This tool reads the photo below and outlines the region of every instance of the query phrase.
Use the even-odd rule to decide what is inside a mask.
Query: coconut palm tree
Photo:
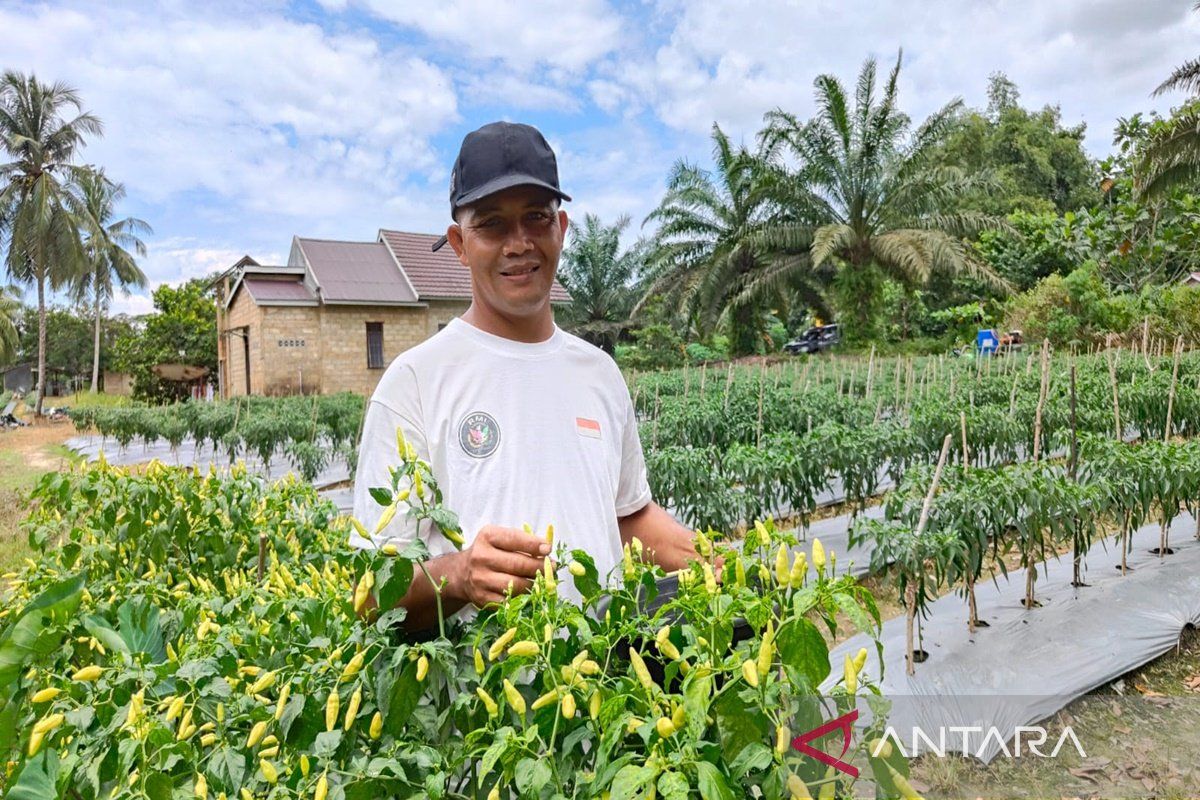
[[[0,365],[6,364],[14,359],[18,348],[18,334],[16,323],[22,312],[22,306],[17,296],[9,292],[8,288],[0,285]]]
[[[767,234],[777,226],[795,220],[795,213],[779,204],[778,169],[764,157],[743,147],[734,147],[720,127],[713,124],[713,172],[680,160],[672,167],[663,201],[645,220],[658,224],[649,259],[650,274],[645,294],[634,311],[642,311],[650,301],[661,298],[666,308],[681,310],[703,335],[722,325],[729,329],[732,352],[737,355],[755,352],[763,334],[763,310],[767,300],[785,300],[787,291],[796,290],[815,302],[821,302],[805,270],[807,255],[792,256],[791,267],[784,279],[762,281],[762,276],[784,252],[769,244]]]
[[[83,244],[88,266],[76,279],[71,288],[72,298],[79,303],[92,305],[95,315],[93,365],[91,391],[96,393],[98,386],[102,318],[116,289],[143,288],[147,285],[147,278],[137,265],[134,255],[127,248],[143,258],[147,254],[146,246],[139,236],[152,234],[152,228],[141,219],[131,217],[115,220],[115,207],[125,196],[125,187],[108,179],[102,168],[81,174],[79,189],[89,217],[95,223],[86,230]]]
[[[570,242],[563,252],[558,277],[571,295],[572,303],[562,311],[564,319],[570,330],[612,355],[617,338],[628,325],[636,294],[634,283],[641,271],[644,259],[643,247],[639,244],[621,253],[620,237],[631,221],[627,215],[618,218],[613,225],[606,225],[595,215],[586,213],[582,227],[573,221],[570,226]]]
[[[769,113],[759,141],[765,158],[788,172],[788,179],[774,182],[781,193],[776,199],[796,217],[793,222],[769,227],[763,235],[764,246],[793,251],[807,247],[808,259],[781,259],[762,278],[783,281],[793,272],[807,273],[832,267],[837,273],[834,281],[844,310],[849,310],[861,336],[867,332],[883,277],[892,277],[909,286],[925,284],[934,272],[971,276],[1004,291],[1008,285],[976,256],[964,238],[987,228],[1002,227],[1003,221],[984,214],[954,210],[961,194],[986,182],[985,176],[966,174],[957,169],[932,166],[931,155],[953,125],[962,102],[956,100],[941,108],[913,131],[910,119],[896,107],[897,84],[901,63],[900,56],[879,93],[875,60],[868,59],[860,72],[852,99],[836,76],[822,75],[815,80],[817,115],[806,123],[779,109]]]
[[[75,90],[62,83],[47,84],[13,71],[6,71],[0,79],[0,155],[7,163],[0,163],[0,224],[7,249],[6,266],[11,279],[24,285],[36,285],[39,315],[38,350],[38,383],[35,413],[40,416],[45,392],[46,316],[46,292],[66,286],[86,264],[79,230],[91,227],[85,205],[76,188],[84,168],[70,163],[87,135],[100,134],[102,125],[97,117],[81,111],[81,101]]]

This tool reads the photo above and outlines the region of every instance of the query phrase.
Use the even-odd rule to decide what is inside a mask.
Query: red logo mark
[[[859,777],[859,769],[841,760],[850,747],[853,723],[858,719],[859,711],[855,709],[848,713],[828,722],[793,739],[792,747],[796,750],[855,778]],[[808,744],[836,730],[841,730],[843,734],[843,746],[840,754],[836,758]]]

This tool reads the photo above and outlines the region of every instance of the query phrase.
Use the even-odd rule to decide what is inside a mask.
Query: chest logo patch
[[[472,412],[465,417],[459,425],[458,434],[460,445],[465,453],[476,458],[485,458],[491,455],[498,447],[500,440],[500,429],[494,418],[486,412]]]

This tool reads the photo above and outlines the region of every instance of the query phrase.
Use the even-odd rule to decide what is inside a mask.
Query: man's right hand
[[[550,545],[542,538],[519,529],[488,525],[481,528],[471,545],[459,553],[460,566],[456,579],[458,597],[481,608],[489,604],[503,602],[510,587],[513,595],[527,592],[550,551]]]

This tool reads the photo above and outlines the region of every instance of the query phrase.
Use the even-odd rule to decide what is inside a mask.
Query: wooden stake
[[[1032,459],[1035,464],[1040,461],[1042,423],[1044,408],[1047,399],[1049,379],[1049,344],[1048,339],[1043,339],[1042,356],[1041,379],[1039,398],[1035,416],[1035,421]]]
[[[921,513],[915,535],[917,539],[922,535],[927,524],[931,507],[948,455],[953,438],[951,434],[946,434],[933,478],[924,500]],[[916,615],[916,594],[915,581],[910,581],[905,591],[906,611],[906,670],[908,675],[915,675],[914,644],[914,623]]]
[[[1123,441],[1123,431],[1120,419],[1119,400],[1118,384],[1116,370],[1116,360],[1111,350],[1106,352],[1112,389],[1114,421],[1114,434],[1117,441]]]
[[[1175,345],[1174,352],[1172,375],[1168,397],[1168,401],[1164,431],[1163,442],[1169,442],[1171,434],[1172,425],[1173,405],[1176,393],[1176,389],[1181,355],[1183,346],[1182,336],[1179,336]]]
[[[965,411],[960,411],[961,438],[962,448],[962,463],[964,470],[969,469],[970,465],[968,446],[966,419]]]
[[[875,346],[873,343],[870,350],[867,371],[865,391],[865,398],[869,401],[872,395],[875,363]]]

